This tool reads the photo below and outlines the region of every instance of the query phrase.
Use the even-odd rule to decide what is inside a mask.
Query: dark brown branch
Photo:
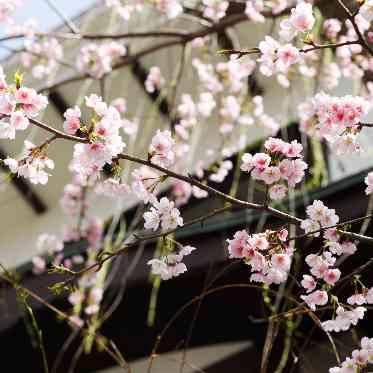
[[[347,17],[350,21],[356,33],[359,40],[359,44],[361,44],[364,49],[366,49],[373,57],[373,50],[369,45],[366,40],[359,28],[355,18],[357,14],[358,13],[352,13],[346,5],[343,0],[336,0],[337,2],[344,11],[345,12]]]
[[[56,129],[48,125],[33,118],[29,118],[30,122],[34,124],[36,126],[54,134],[57,138],[64,139],[76,142],[87,143],[90,141],[88,139],[70,135],[62,131]]]

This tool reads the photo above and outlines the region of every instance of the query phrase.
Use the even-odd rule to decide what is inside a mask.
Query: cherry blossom
[[[52,73],[58,66],[58,62],[62,59],[63,55],[63,49],[58,40],[54,38],[44,40],[40,41],[29,39],[25,41],[25,48],[26,52],[22,53],[21,59],[24,66],[28,68],[32,68],[32,74],[36,79],[41,79]]]
[[[33,89],[21,86],[17,87],[7,85],[5,79],[2,69],[1,68],[0,73],[1,88],[0,91],[0,138],[11,139],[15,139],[16,131],[27,129],[30,123],[29,118],[35,118],[40,112],[46,108],[48,102],[46,96],[39,94]]]
[[[203,13],[204,17],[209,18],[215,21],[217,21],[225,16],[229,3],[228,1],[220,0],[202,0],[202,4],[205,6]]]
[[[290,44],[282,45],[270,36],[266,36],[264,41],[259,42],[259,48],[261,55],[259,59],[257,60],[260,64],[260,72],[264,75],[268,77],[278,73],[282,74],[286,74],[291,66],[295,64],[299,61],[299,50],[294,46]]]
[[[310,308],[310,309],[314,311],[316,310],[316,306],[322,306],[327,304],[328,300],[328,295],[326,291],[317,290],[307,295],[302,295],[301,297],[307,304]]]
[[[17,8],[19,8],[22,4],[22,0],[0,0],[0,22],[7,22],[9,21],[11,16]]]
[[[177,17],[178,15],[182,13],[183,9],[180,0],[155,0],[155,5],[158,10],[164,14],[166,14],[168,18],[172,19]]]
[[[129,21],[133,12],[142,10],[142,5],[140,4],[136,5],[128,4],[124,4],[119,0],[105,0],[105,3],[107,7],[111,8],[117,12],[124,21]]]
[[[150,68],[149,73],[145,82],[145,87],[148,93],[153,93],[157,91],[158,91],[164,86],[165,82],[165,81],[161,74],[160,68],[156,66],[154,66]]]
[[[204,92],[200,94],[200,99],[198,103],[197,104],[197,109],[199,113],[200,114],[204,117],[209,117],[216,106],[216,103],[213,96],[210,92]]]
[[[29,179],[31,183],[36,184],[47,184],[49,175],[45,169],[47,168],[54,169],[54,164],[53,160],[49,159],[46,154],[44,150],[37,147],[26,139],[24,143],[25,147],[24,155],[22,159],[18,161],[12,158],[8,158],[4,160],[4,164],[9,168],[12,173],[25,178]]]
[[[95,193],[99,195],[101,195],[112,198],[118,198],[121,196],[126,196],[128,195],[130,191],[130,187],[126,184],[121,182],[118,178],[109,178],[104,181],[97,184],[95,188]]]
[[[264,1],[262,0],[247,0],[246,2],[245,13],[249,18],[250,19],[255,22],[261,23],[265,22],[265,18],[261,13],[264,9]]]
[[[150,260],[147,264],[151,266],[151,271],[153,275],[160,276],[162,280],[168,280],[174,277],[177,277],[183,273],[187,272],[187,267],[182,261],[184,257],[190,255],[196,248],[189,246],[185,246],[180,249],[178,253],[172,253],[162,257],[159,259],[154,259]]]
[[[269,138],[264,145],[267,153],[257,153],[253,156],[249,153],[245,153],[242,158],[241,171],[250,172],[253,178],[264,182],[265,184],[270,185],[277,183],[282,180],[288,184],[288,186],[293,187],[303,179],[307,165],[301,158],[303,149],[302,145],[295,140],[291,143],[287,143],[279,139],[273,138]],[[286,185],[281,184],[277,184],[272,186],[269,192],[270,199],[279,200],[285,197],[287,189]]]
[[[86,45],[81,48],[77,57],[76,64],[78,70],[91,76],[96,79],[100,79],[101,78],[112,70],[112,66],[116,59],[125,55],[126,51],[125,47],[121,44],[116,42],[109,42],[111,43],[100,44],[100,45],[92,43]]]
[[[299,32],[304,33],[311,30],[315,23],[315,18],[313,15],[312,5],[308,3],[301,1],[295,8],[291,9],[291,14],[289,18],[281,22],[280,27],[281,28],[280,35],[284,40],[289,41],[293,39]]]
[[[329,39],[335,39],[340,31],[342,30],[342,24],[338,19],[332,18],[328,18],[330,19],[325,20],[323,26],[325,34]]]
[[[291,190],[302,182],[301,200],[310,198],[302,193],[312,185],[323,186],[316,171],[321,162],[317,158],[319,141],[323,139],[338,156],[361,151],[360,138],[373,127],[364,118],[369,112],[373,96],[373,83],[368,81],[373,70],[371,22],[373,18],[373,1],[366,0],[341,11],[337,18],[329,18],[317,2],[309,0],[249,0],[233,2],[222,0],[183,1],[179,0],[147,0],[135,1],[105,0],[105,4],[120,17],[125,32],[91,35],[80,31],[48,32],[29,21],[19,24],[12,19],[13,12],[22,5],[20,0],[0,1],[0,20],[5,26],[4,42],[14,38],[23,40],[25,45],[19,60],[26,69],[26,79],[41,78],[48,81],[35,89],[24,86],[19,72],[14,75],[14,84],[9,83],[0,65],[0,139],[13,140],[20,131],[37,127],[47,138],[37,146],[26,139],[24,153],[0,161],[7,174],[3,182],[16,176],[26,177],[33,184],[46,184],[55,163],[48,157],[50,146],[59,141],[70,141],[74,146],[69,168],[73,179],[64,186],[60,206],[66,215],[66,223],[60,232],[62,239],[43,233],[36,242],[38,252],[31,260],[33,274],[42,274],[49,270],[68,273],[74,278],[74,288],[68,296],[70,307],[66,318],[76,327],[88,326],[94,336],[106,311],[107,302],[103,303],[109,270],[103,263],[122,253],[128,242],[135,245],[146,238],[160,238],[153,259],[148,261],[155,289],[160,280],[172,279],[188,271],[183,259],[196,249],[175,241],[177,230],[185,224],[180,212],[193,200],[212,196],[221,202],[222,210],[231,209],[253,210],[276,218],[264,227],[261,219],[256,232],[248,221],[227,240],[227,257],[238,261],[248,269],[251,282],[258,283],[265,303],[283,295],[278,285],[286,286],[288,299],[299,299],[299,305],[281,301],[281,313],[287,316],[308,317],[317,310],[320,324],[326,333],[346,331],[357,325],[373,302],[373,288],[366,281],[368,263],[358,263],[358,242],[372,240],[363,232],[356,235],[357,221],[341,222],[337,212],[320,200],[312,200],[303,213],[291,200],[279,202],[299,192]],[[123,65],[131,65],[145,56],[152,62],[143,86],[153,99],[167,95],[170,118],[152,132],[149,143],[141,131],[147,130],[142,113],[134,115],[129,92],[123,97],[109,89],[111,84],[88,84],[84,102],[73,102],[63,115],[63,121],[49,124],[47,118],[35,120],[48,105],[47,97],[37,92],[48,92],[70,81],[108,78]],[[109,226],[93,213],[95,201],[106,196],[119,204],[123,200],[145,204],[141,219],[132,219],[124,224]],[[362,372],[373,361],[373,339],[364,336],[359,347],[330,373]],[[185,47],[185,60],[180,60],[180,76],[167,83],[165,66],[156,66],[153,51],[175,45]],[[233,33],[237,22],[264,23],[263,34],[258,44],[241,45],[240,29]],[[161,30],[131,30],[125,22],[135,25],[147,13],[160,19],[155,26],[164,25]],[[67,256],[63,249],[66,242],[84,240],[88,249],[81,255]],[[225,31],[233,43],[227,59],[217,53],[217,37]],[[285,141],[285,125],[296,119],[297,111],[302,144],[289,133],[290,140]],[[205,201],[207,212],[196,211],[189,221],[204,221],[221,212]],[[61,39],[75,39],[78,43],[76,53],[63,57]],[[145,37],[149,40],[130,58],[122,59],[126,54],[126,47]],[[193,30],[174,30],[176,16],[184,23],[196,20],[196,15],[201,17]],[[53,74],[60,64],[73,67],[66,78],[53,80]],[[269,79],[257,79],[258,70],[263,76],[277,79],[279,92],[267,90]],[[366,195],[373,193],[373,171],[365,177]],[[267,108],[273,93],[281,96],[281,106]],[[262,139],[255,152],[249,153],[249,147],[257,137]],[[203,141],[208,129],[216,132],[207,143]],[[143,229],[157,231],[157,234],[142,237]],[[192,69],[193,81],[184,73],[188,64]],[[242,190],[241,185],[250,178],[250,190]],[[110,105],[94,92],[100,88]],[[69,66],[71,57],[76,66]],[[297,342],[299,332],[292,336]],[[355,85],[344,84],[347,79]],[[275,27],[269,31],[271,21]]]
[[[134,193],[145,203],[155,200],[155,196],[156,188],[162,180],[162,177],[160,176],[150,168],[146,166],[141,167],[136,169],[132,172],[132,181],[131,188]]]
[[[168,167],[173,164],[175,159],[175,155],[174,148],[175,142],[172,138],[170,131],[164,131],[158,130],[154,137],[152,139],[149,149],[149,154],[151,162],[159,165],[164,167]]]
[[[113,106],[109,106],[99,97],[95,95],[90,95],[86,100],[86,106],[93,111],[93,115],[90,127],[88,131],[88,137],[92,140],[88,143],[79,143],[74,146],[74,150],[73,159],[70,165],[70,170],[84,180],[91,176],[98,177],[98,175],[106,163],[111,164],[113,158],[123,151],[126,146],[118,132],[122,124],[119,112]],[[67,110],[65,114],[66,121],[63,127],[72,134],[75,128],[78,128],[78,123],[80,116],[80,110],[77,108]]]
[[[152,206],[149,211],[145,212],[144,215],[145,224],[144,225],[145,229],[152,229],[155,231],[161,226],[163,230],[170,230],[183,225],[183,220],[180,215],[180,211],[175,207],[173,201],[169,201],[166,197],[162,197],[159,201],[155,200],[152,201]]]
[[[65,121],[64,122],[63,126],[66,133],[73,135],[75,135],[78,130],[79,130],[81,125],[80,120],[81,116],[81,112],[80,107],[76,106],[73,108],[71,108],[67,110],[64,114]]]
[[[327,227],[332,226],[338,223],[339,218],[336,214],[334,209],[330,209],[325,206],[323,202],[319,200],[315,200],[312,205],[307,207],[306,211],[309,219],[303,221],[301,225],[302,227],[307,233],[320,228],[321,227]],[[315,233],[316,238],[320,233]],[[313,227],[318,227],[314,230]]]
[[[269,285],[273,283],[280,284],[286,280],[290,269],[293,250],[283,242],[286,239],[288,232],[284,230],[277,232],[268,231],[264,233],[249,235],[246,230],[242,230],[235,233],[232,240],[227,239],[229,256],[231,258],[243,259],[251,268],[253,272],[251,277],[251,281],[265,283]]]
[[[322,327],[327,331],[332,332],[332,331],[336,332],[345,331],[349,329],[352,325],[356,326],[359,320],[363,318],[367,308],[362,307],[358,307],[351,310],[345,310],[343,307],[339,306],[336,311],[336,316],[334,319],[325,321],[322,323]]]
[[[361,129],[359,125],[363,116],[368,112],[370,104],[361,97],[346,96],[342,97],[332,97],[324,93],[318,93],[311,102],[304,104],[299,107],[299,113],[301,121],[300,126],[301,130],[309,134],[313,134],[326,139],[330,143],[336,148],[339,154],[355,152],[359,150],[359,146],[357,142],[357,136]]]
[[[226,160],[226,161],[221,162],[219,166],[214,173],[212,173],[209,177],[210,180],[217,183],[222,183],[225,179],[227,176],[229,172],[233,167],[233,165],[231,161],[230,160]]]

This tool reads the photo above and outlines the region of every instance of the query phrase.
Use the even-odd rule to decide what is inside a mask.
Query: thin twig
[[[73,34],[79,34],[79,28],[58,8],[54,1],[55,0],[45,0],[45,1],[49,6],[62,20],[66,26],[70,29]]]

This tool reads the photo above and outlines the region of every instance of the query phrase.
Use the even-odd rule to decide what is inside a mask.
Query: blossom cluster
[[[279,231],[267,231],[264,233],[249,235],[247,230],[237,231],[231,240],[227,239],[228,245],[229,258],[234,258],[243,259],[251,268],[254,273],[251,276],[251,281],[259,282],[267,284],[279,284],[286,281],[291,265],[293,250],[286,242],[288,236],[288,232],[285,228]]]
[[[257,60],[260,64],[260,72],[264,75],[268,77],[277,74],[280,81],[286,81],[286,77],[285,77],[292,65],[296,64],[300,59],[300,52],[294,45],[290,44],[286,44],[282,45],[272,37],[266,36],[264,40],[259,43],[259,49],[261,54],[258,60]],[[283,83],[283,85],[288,86],[289,84]]]
[[[280,139],[274,138],[269,138],[264,145],[266,152],[253,155],[249,153],[245,153],[242,158],[241,170],[250,173],[254,179],[263,181],[266,185],[271,186],[269,190],[269,197],[274,200],[279,200],[285,197],[287,189],[285,185],[279,183],[281,180],[286,182],[290,187],[294,187],[303,179],[307,165],[302,159],[303,146],[295,140],[290,143],[287,143]]]
[[[172,137],[170,131],[166,130],[165,131],[157,130],[157,133],[153,137],[149,149],[149,160],[153,163],[166,168],[171,166],[175,162],[175,157],[174,146],[175,142]]]
[[[123,4],[121,0],[105,0],[105,2],[106,6],[112,9],[125,21],[126,21],[130,20],[132,13],[141,11],[143,7],[142,3],[136,4]]]
[[[145,212],[143,216],[145,221],[144,225],[145,229],[152,229],[156,231],[160,225],[163,230],[171,230],[183,225],[183,219],[180,215],[180,211],[176,208],[174,202],[163,196],[159,201],[155,199],[151,202],[152,206],[149,211]]]
[[[321,255],[311,254],[306,257],[306,262],[310,268],[311,275],[303,275],[303,279],[301,283],[302,287],[306,289],[307,295],[301,295],[302,298],[312,310],[316,310],[316,305],[325,305],[328,301],[328,293],[324,290],[314,290],[317,286],[317,281],[320,280],[331,286],[332,286],[339,280],[341,273],[338,268],[332,268],[335,264],[335,259],[330,252],[326,251]]]
[[[188,202],[190,197],[192,196],[198,199],[206,198],[208,196],[208,192],[197,187],[198,186],[193,186],[189,183],[183,181],[177,180],[173,182],[172,187],[172,194],[175,198],[175,202],[176,206],[184,205]]]
[[[330,209],[326,206],[325,206],[323,202],[319,200],[314,200],[312,205],[308,206],[306,210],[307,215],[308,219],[303,220],[301,224],[302,229],[307,233],[315,231],[319,231],[321,228],[333,226],[339,222],[339,218],[334,209]],[[320,234],[320,232],[316,232],[313,236],[318,237]]]
[[[137,197],[145,203],[149,203],[149,201],[153,201],[156,197],[157,186],[162,182],[163,177],[156,172],[148,166],[142,166],[136,169],[132,173],[132,178],[131,189]]]
[[[348,302],[351,306],[352,305],[373,304],[373,287],[369,289],[365,287],[364,286],[362,293],[356,293],[351,296],[347,299],[347,304]]]
[[[332,144],[339,154],[348,153],[359,151],[360,147],[357,141],[357,136],[362,128],[359,125],[363,116],[367,113],[370,107],[369,103],[361,97],[356,96],[333,97],[323,93],[318,93],[310,102],[300,105],[299,109],[300,125],[300,129],[311,136],[317,136],[325,139]]]
[[[308,3],[301,1],[296,7],[291,9],[290,17],[282,21],[280,25],[280,35],[283,39],[287,41],[291,41],[299,33],[304,33],[308,31],[312,30],[316,20],[313,13],[312,5]]]
[[[62,59],[63,55],[63,50],[61,45],[56,38],[49,38],[40,41],[32,39],[26,39],[24,45],[25,51],[21,56],[21,61],[24,67],[31,68],[32,75],[37,79],[41,79],[49,75],[57,68],[58,62]]]
[[[254,72],[255,65],[254,61],[250,60],[243,62],[238,61],[232,58],[227,62],[220,62],[215,65],[203,62],[198,58],[194,58],[192,62],[193,67],[196,69],[198,76],[204,90],[213,94],[216,94],[220,92],[228,92],[231,94],[237,94],[245,84],[245,79]]]
[[[352,351],[351,357],[347,357],[342,363],[341,366],[335,367],[329,369],[329,373],[349,373],[362,372],[369,364],[373,364],[373,338],[363,337],[361,340],[361,349],[356,349]]]
[[[9,22],[11,19],[12,14],[23,4],[22,0],[0,0],[0,22]]]
[[[215,65],[204,63],[200,60],[195,58],[192,63],[197,72],[201,85],[202,92],[199,100],[193,113],[198,113],[204,118],[208,118],[212,113],[215,107],[220,107],[219,112],[219,130],[223,136],[230,135],[237,126],[246,127],[254,124],[258,124],[269,130],[272,135],[276,134],[279,128],[279,124],[270,116],[264,112],[263,101],[262,96],[256,96],[252,98],[251,105],[247,105],[248,99],[244,93],[245,84],[247,77],[253,73],[255,66],[255,62],[251,60],[243,62],[231,59],[227,62],[220,62]],[[190,127],[193,122],[189,120],[188,121],[179,123],[185,128]]]
[[[122,126],[122,121],[119,113],[115,107],[107,105],[99,96],[93,94],[85,99],[86,107],[92,111],[92,116],[89,125],[83,126],[81,123],[81,113],[79,108],[68,109],[65,114],[66,120],[64,124],[64,128],[69,134],[78,135],[80,131],[89,139],[89,143],[81,143],[75,144],[73,158],[69,168],[84,181],[89,177],[98,177],[100,172],[106,163],[111,164],[113,158],[122,152],[126,145],[118,132]]]
[[[17,130],[23,130],[27,129],[30,123],[29,118],[35,118],[40,112],[46,108],[48,101],[45,96],[37,93],[34,89],[25,87],[20,85],[20,81],[17,85],[8,85],[2,68],[0,65],[0,139],[14,139]]]
[[[183,273],[187,272],[187,267],[182,261],[184,257],[190,255],[196,248],[188,245],[181,248],[178,253],[171,253],[158,259],[154,259],[150,260],[147,264],[151,266],[151,272],[153,275],[160,276],[162,280],[168,280],[172,278],[176,277]]]
[[[324,321],[322,324],[323,329],[329,332],[335,332],[346,331],[350,329],[352,325],[356,326],[359,320],[363,319],[367,308],[362,307],[358,307],[347,310],[343,306],[338,306],[335,313],[336,315],[334,319]]]
[[[152,93],[160,91],[160,89],[164,86],[165,82],[165,80],[162,75],[160,68],[157,66],[152,66],[149,71],[147,78],[145,81],[145,88],[148,93]]]
[[[91,43],[82,47],[79,52],[77,57],[76,64],[78,70],[96,79],[100,79],[106,74],[112,71],[113,64],[116,59],[125,55],[126,53],[126,48],[121,44],[117,42],[112,41],[112,42],[102,44],[98,45],[98,44]]]
[[[37,240],[36,246],[39,252],[44,255],[44,256],[39,255],[32,258],[33,270],[34,274],[40,274],[46,271],[47,264],[45,258],[45,254],[47,253],[51,256],[55,256],[55,260],[54,264],[59,265],[63,256],[61,258],[61,252],[63,249],[63,243],[56,236],[49,234],[44,233],[39,236]]]
[[[203,16],[214,21],[217,21],[225,16],[229,5],[229,2],[224,0],[202,0],[202,4],[204,5]]]
[[[130,192],[130,188],[126,183],[122,183],[118,178],[111,177],[107,179],[98,183],[97,184],[95,188],[95,194],[100,195],[115,199],[119,198],[122,196],[127,196]]]
[[[357,248],[355,243],[347,239],[333,227],[339,222],[339,218],[334,209],[330,209],[321,201],[315,200],[312,205],[308,206],[306,210],[308,218],[302,221],[301,226],[306,232],[318,238],[322,232],[324,241],[322,254],[309,254],[305,259],[311,273],[303,275],[303,279],[301,284],[308,294],[300,296],[311,309],[315,310],[315,305],[325,305],[328,301],[328,295],[325,289],[332,287],[337,283],[341,275],[341,271],[337,268],[335,268],[337,256],[346,255],[352,255],[356,252]],[[314,291],[318,285],[322,285],[322,290],[318,290]]]
[[[25,178],[29,179],[31,183],[36,184],[41,184],[45,185],[48,181],[50,174],[46,170],[46,168],[50,169],[54,169],[54,162],[47,156],[44,148],[37,147],[29,141],[25,140],[24,144],[25,146],[24,153],[21,159],[17,160],[9,157],[4,160],[4,164],[10,169],[11,173],[16,174]]]

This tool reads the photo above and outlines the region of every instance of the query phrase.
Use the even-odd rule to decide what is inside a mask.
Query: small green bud
[[[14,75],[14,81],[17,89],[18,89],[22,86],[23,78],[23,74],[19,73],[19,71],[17,71]]]

